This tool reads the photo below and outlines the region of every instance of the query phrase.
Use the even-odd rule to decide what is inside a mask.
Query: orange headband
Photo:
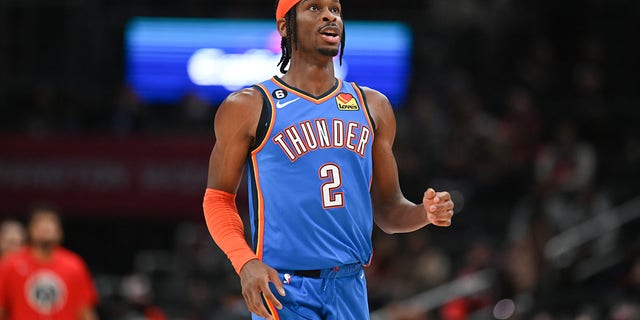
[[[276,19],[280,19],[285,17],[286,13],[299,2],[302,0],[280,0],[277,7],[276,12]]]

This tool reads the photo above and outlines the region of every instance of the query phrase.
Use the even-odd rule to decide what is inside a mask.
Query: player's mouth
[[[329,25],[321,28],[320,29],[321,38],[325,41],[332,44],[339,44],[340,42],[340,29],[336,26]]]

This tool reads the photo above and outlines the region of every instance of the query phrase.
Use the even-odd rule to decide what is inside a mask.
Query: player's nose
[[[324,8],[326,9],[322,11],[322,20],[326,22],[335,22],[337,19],[337,15],[336,15],[327,8]]]

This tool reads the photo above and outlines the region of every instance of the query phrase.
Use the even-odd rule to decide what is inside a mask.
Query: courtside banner
[[[141,137],[137,138],[91,137],[80,137],[60,136],[41,138],[0,135],[0,215],[14,215],[22,213],[35,202],[48,202],[60,207],[65,214],[88,216],[95,215],[122,216],[143,215],[158,216],[200,217],[202,213],[202,197],[205,189],[209,154],[213,143],[212,139],[204,137],[162,138]]]

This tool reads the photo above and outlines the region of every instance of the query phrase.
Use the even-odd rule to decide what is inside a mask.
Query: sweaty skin
[[[386,97],[377,91],[367,88],[363,88],[376,129],[372,152],[373,172],[372,199],[375,223],[386,233],[398,233],[415,231],[429,224],[446,227],[451,225],[454,205],[448,192],[437,192],[431,188],[425,191],[422,204],[414,204],[405,198],[400,189],[397,166],[392,150],[396,129],[396,123],[392,108]],[[342,32],[341,4],[336,0],[304,0],[296,5],[298,45],[294,45],[289,70],[282,78],[287,84],[317,96],[329,90],[335,83],[333,56],[339,52],[340,40],[320,34],[320,30],[331,24]],[[211,152],[207,187],[235,194],[240,183],[247,155],[254,140],[263,102],[261,94],[253,88],[247,88],[231,94],[218,109],[215,119],[216,144]],[[241,267],[240,276],[243,296],[250,311],[267,319],[274,319],[264,306],[261,295],[279,309],[283,306],[269,289],[269,282],[273,283],[279,294],[285,296],[285,290],[276,270],[254,258]],[[277,28],[282,37],[286,37],[286,23],[284,18],[277,20]]]

